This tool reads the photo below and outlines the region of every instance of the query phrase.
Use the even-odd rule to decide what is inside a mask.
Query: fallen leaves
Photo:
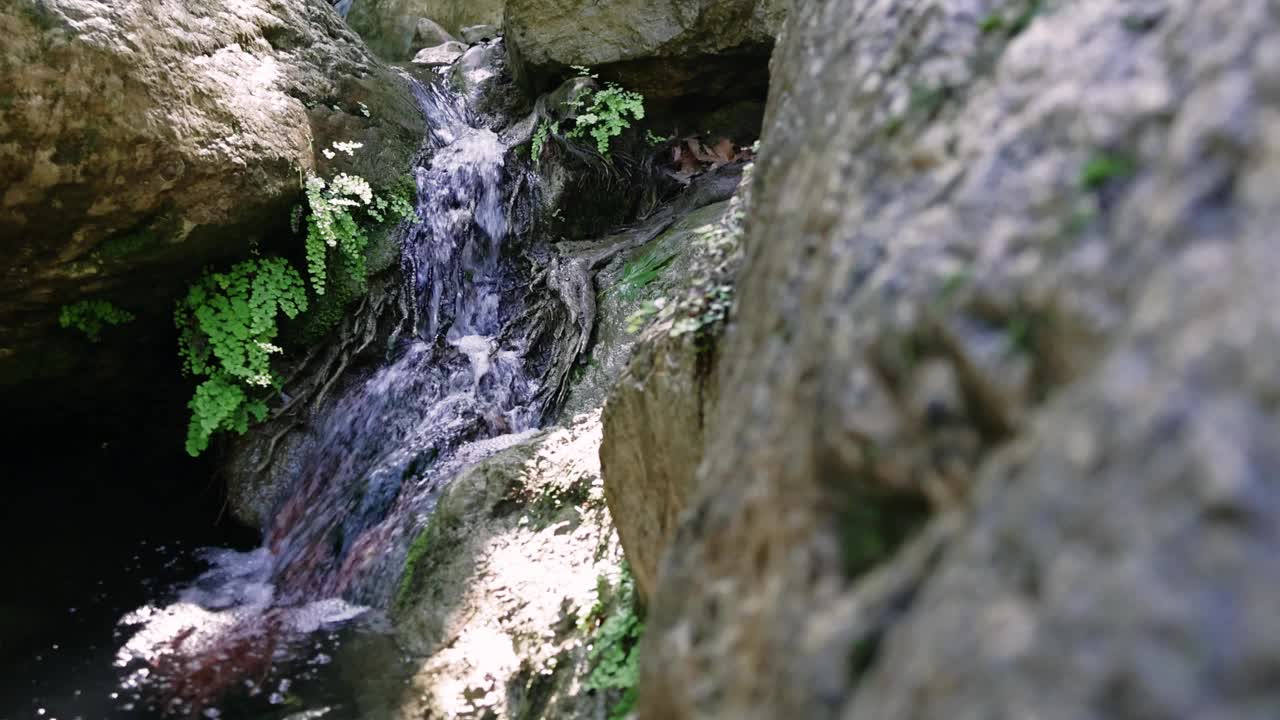
[[[683,185],[689,185],[694,177],[703,173],[713,171],[725,165],[739,161],[753,159],[754,155],[750,147],[736,145],[730,138],[720,138],[713,144],[704,143],[700,136],[687,136],[672,146],[671,151],[672,169],[667,173]]]

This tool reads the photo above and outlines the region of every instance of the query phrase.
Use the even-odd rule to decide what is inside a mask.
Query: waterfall
[[[348,15],[354,3],[354,0],[337,0],[332,3],[335,10],[339,15],[341,17],[345,19]]]
[[[407,230],[402,242],[403,309],[398,336],[381,364],[348,373],[312,419],[311,441],[295,459],[298,472],[259,549],[249,553],[214,551],[207,557],[213,567],[167,606],[142,608],[125,620],[136,629],[117,657],[119,666],[133,671],[124,684],[136,703],[168,703],[171,711],[192,712],[222,701],[229,690],[249,682],[250,694],[273,704],[296,677],[284,668],[291,663],[313,670],[325,655],[308,637],[313,630],[339,627],[388,604],[413,536],[425,525],[441,489],[465,466],[528,437],[541,421],[557,393],[544,386],[563,379],[563,361],[547,349],[546,333],[569,314],[539,315],[528,300],[534,281],[529,260],[513,250],[512,209],[519,173],[506,166],[507,149],[496,134],[473,120],[462,100],[439,82],[414,88],[428,122],[427,159],[416,169],[418,222]]]
[[[294,600],[320,596],[339,596],[376,605],[384,603],[413,529],[427,516],[437,491],[461,462],[515,441],[541,419],[519,340],[504,339],[504,321],[519,313],[518,270],[502,253],[508,236],[505,148],[492,130],[473,126],[459,100],[436,85],[420,89],[420,99],[431,125],[431,161],[417,170],[419,222],[405,238],[403,256],[407,290],[413,296],[411,330],[386,364],[361,383],[353,384],[336,400],[310,456],[304,460],[298,486],[279,513],[267,537],[280,590]],[[473,443],[506,434],[507,440]]]

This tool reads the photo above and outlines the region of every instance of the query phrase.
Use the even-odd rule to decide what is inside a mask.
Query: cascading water
[[[318,436],[323,439],[303,465],[299,486],[280,511],[268,535],[280,590],[292,599],[320,596],[340,596],[377,605],[386,600],[392,571],[403,557],[408,533],[428,511],[439,485],[450,476],[457,451],[471,459],[504,441],[465,448],[467,443],[531,428],[541,417],[519,343],[502,341],[503,321],[518,314],[519,297],[509,281],[515,274],[502,252],[508,232],[503,145],[493,131],[468,125],[462,109],[437,86],[423,88],[423,103],[433,126],[431,144],[436,147],[429,165],[418,169],[420,223],[405,240],[404,265],[409,294],[414,298],[406,323],[413,329],[388,363],[362,383],[353,384],[337,400]]]
[[[352,623],[377,628],[377,609],[388,605],[411,540],[424,525],[443,486],[464,466],[526,437],[541,421],[557,393],[544,387],[564,372],[547,370],[557,353],[547,351],[547,328],[562,320],[529,319],[530,261],[512,250],[511,209],[518,199],[510,186],[518,175],[505,166],[506,148],[495,133],[470,120],[466,107],[441,83],[414,86],[430,128],[428,162],[417,168],[419,222],[405,232],[402,255],[401,313],[384,363],[345,374],[308,429],[315,441],[295,460],[299,471],[266,534],[264,546],[253,552],[208,551],[209,570],[167,605],[142,607],[121,623],[131,635],[118,654],[117,665],[127,672],[113,718],[192,713],[213,717],[368,717],[328,695],[299,702],[300,688],[325,670]]]

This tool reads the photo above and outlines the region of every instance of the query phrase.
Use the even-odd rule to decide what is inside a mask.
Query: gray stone
[[[1280,637],[1273,629],[1280,579],[1276,540],[1280,367],[1275,228],[1280,206],[1279,19],[1267,0],[1169,0],[1056,3],[1035,15],[1024,2],[812,0],[796,3],[778,48],[733,320],[718,353],[717,400],[695,486],[661,567],[648,620],[640,699],[641,718],[1030,718],[1269,717],[1276,706]],[[923,561],[916,542],[894,556],[903,533],[867,537],[893,506],[914,504],[941,515],[920,539],[939,542]],[[654,457],[679,444],[653,445]]]
[[[568,399],[560,414],[561,418],[570,418],[579,413],[602,406],[631,358],[632,350],[645,336],[644,328],[634,331],[630,328],[629,318],[653,303],[671,302],[683,295],[695,274],[696,265],[708,249],[700,229],[722,219],[729,201],[722,201],[689,213],[649,242],[621,253],[596,273],[597,309],[593,347],[589,358],[584,360]],[[624,281],[627,273],[661,262],[652,281],[642,285]],[[627,243],[629,235],[625,234],[593,243],[592,251],[598,251],[600,245],[617,241]]]
[[[503,42],[474,45],[452,66],[449,77],[455,90],[466,97],[470,106],[478,112],[491,127],[499,127],[528,112],[529,105],[526,97],[513,83],[507,62],[507,56]]]
[[[703,454],[708,420],[714,416],[718,392],[713,380],[718,358],[708,339],[717,325],[705,321],[708,300],[737,264],[740,229],[737,223],[746,194],[742,188],[735,198],[689,215],[658,238],[615,261],[596,276],[602,295],[597,307],[596,346],[582,378],[569,397],[566,410],[591,401],[602,386],[610,388],[604,415],[605,433],[600,452],[605,479],[605,494],[641,596],[647,601],[653,597],[660,560],[670,545],[679,517],[694,489],[695,472]],[[635,275],[638,264],[667,260],[670,264],[649,286],[630,287],[626,277]],[[655,315],[651,321],[642,321],[646,313]]]
[[[727,85],[741,86],[753,82],[753,68],[763,69],[785,12],[785,4],[779,0],[665,0],[640,4],[626,0],[507,0],[504,30],[519,81],[540,90],[570,66],[602,67],[616,65],[612,72],[622,83],[651,97],[672,97],[698,90],[705,92]]]
[[[374,52],[387,61],[400,62],[410,60],[419,48],[431,46],[458,37],[462,28],[479,24],[502,25],[503,0],[358,0],[352,7],[347,19],[352,29],[356,30]],[[416,42],[420,21],[427,17],[452,37],[442,39]]]
[[[417,48],[423,48],[434,47],[444,43],[453,42],[457,39],[436,22],[428,18],[420,18],[417,23],[413,40],[413,45]]]
[[[495,25],[487,24],[482,24],[464,27],[460,29],[460,33],[464,41],[470,44],[474,44],[495,39],[499,36],[500,32],[499,28]]]
[[[450,65],[462,57],[468,47],[461,42],[451,41],[436,46],[420,50],[413,58],[414,64],[430,66]]]

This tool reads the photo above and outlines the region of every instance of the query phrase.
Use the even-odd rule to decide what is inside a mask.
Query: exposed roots
[[[282,440],[293,432],[308,427],[308,418],[319,412],[325,401],[350,367],[358,363],[384,335],[388,338],[379,344],[389,348],[397,339],[406,323],[411,322],[402,291],[393,277],[384,276],[346,317],[332,336],[313,346],[303,358],[293,366],[284,383],[283,395],[288,399],[268,420],[270,439],[253,470],[254,474],[260,474],[270,467]]]

